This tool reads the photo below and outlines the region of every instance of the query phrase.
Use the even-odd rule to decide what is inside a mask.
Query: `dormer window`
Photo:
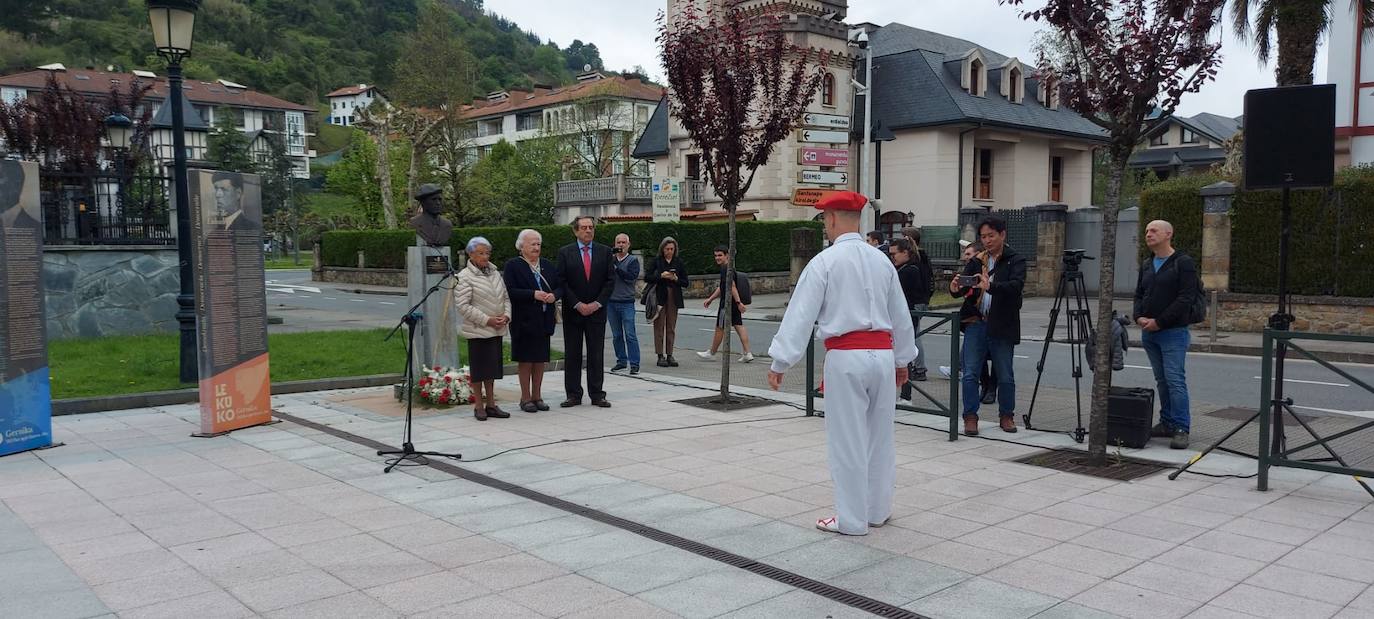
[[[1047,109],[1057,109],[1059,104],[1059,90],[1057,81],[1051,76],[1046,75],[1040,79],[1040,101]]]
[[[1023,98],[1023,79],[1022,72],[1018,64],[1014,64],[1006,70],[1007,82],[1004,91],[1009,101],[1013,103],[1021,103]]]
[[[960,79],[962,88],[970,94],[976,96],[982,96],[986,93],[988,74],[987,64],[979,48],[973,48],[963,56]]]

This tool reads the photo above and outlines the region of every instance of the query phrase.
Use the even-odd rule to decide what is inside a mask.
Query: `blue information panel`
[[[50,378],[46,350],[44,296],[42,281],[42,250],[43,232],[39,194],[39,171],[36,163],[0,160],[0,456],[47,446],[52,443]]]

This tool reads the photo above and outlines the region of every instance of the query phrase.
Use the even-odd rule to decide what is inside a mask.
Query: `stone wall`
[[[407,284],[407,275],[405,269],[395,269],[332,267],[318,267],[311,273],[313,281],[405,288]]]
[[[1374,336],[1374,299],[1338,297],[1314,297],[1294,296],[1291,313],[1297,318],[1292,327],[1293,331]],[[1261,332],[1267,326],[1270,316],[1277,310],[1277,296],[1230,293],[1219,293],[1218,298],[1217,325],[1218,331]],[[1205,322],[1201,327],[1209,327]]]
[[[175,248],[159,246],[79,246],[75,247],[49,247],[44,249],[43,268],[48,338],[52,339],[176,331],[179,284],[178,260]]]

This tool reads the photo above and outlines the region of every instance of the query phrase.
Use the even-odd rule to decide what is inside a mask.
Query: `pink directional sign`
[[[805,165],[828,166],[849,166],[849,151],[844,149],[804,147],[799,150],[799,163]]]

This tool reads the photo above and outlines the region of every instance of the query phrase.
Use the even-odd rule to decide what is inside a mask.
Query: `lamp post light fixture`
[[[180,335],[180,380],[184,383],[195,383],[199,377],[196,349],[194,278],[191,255],[191,230],[184,125],[181,61],[191,52],[196,12],[201,4],[200,0],[146,0],[157,53],[167,60],[169,94],[165,105],[171,105],[174,160],[174,187],[180,287],[177,299],[179,309],[177,313]]]
[[[133,122],[126,116],[119,113],[114,113],[105,118],[103,122],[105,128],[106,136],[112,148],[122,150],[127,149],[131,138]]]

